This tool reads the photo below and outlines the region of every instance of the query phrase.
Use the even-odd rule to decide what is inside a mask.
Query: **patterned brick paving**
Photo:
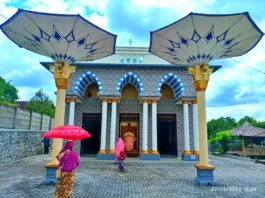
[[[73,198],[84,198],[88,197],[95,198],[121,197],[144,198],[154,198],[173,197],[180,198],[185,197],[189,198],[196,197],[209,198],[216,197],[242,197],[246,198],[251,197],[263,197],[265,193],[265,166],[261,164],[256,164],[252,161],[248,160],[234,159],[226,157],[222,157],[210,156],[210,163],[217,166],[215,174],[217,185],[213,187],[209,186],[198,186],[194,180],[197,172],[193,166],[194,162],[186,162],[175,159],[164,159],[158,162],[144,162],[137,159],[128,159],[126,162],[127,172],[122,172],[118,171],[118,167],[110,161],[99,161],[89,158],[82,158],[80,167],[77,172],[76,182],[73,194]],[[5,165],[0,167],[0,198],[46,198],[53,197],[55,189],[54,185],[41,185],[45,172],[43,164],[49,161],[48,155],[39,155],[25,160]]]

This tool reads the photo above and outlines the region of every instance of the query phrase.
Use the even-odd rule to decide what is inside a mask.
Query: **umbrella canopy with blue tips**
[[[176,22],[158,30],[151,32],[150,46],[149,51],[150,52],[173,64],[184,64],[193,65],[208,64],[211,60],[235,57],[236,56],[240,56],[248,52],[257,45],[263,35],[263,33],[249,16],[248,12],[243,13],[218,15],[191,13],[185,17]]]
[[[36,12],[19,9],[11,18],[10,18],[0,26],[1,30],[6,36],[20,47],[44,56],[51,57],[56,62],[63,62],[71,64],[76,61],[90,61],[95,60],[114,54],[115,52],[116,35],[110,33],[102,29],[91,23],[79,15],[56,14]]]

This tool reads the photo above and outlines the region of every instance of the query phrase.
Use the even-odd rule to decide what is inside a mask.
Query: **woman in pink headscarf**
[[[118,138],[118,140],[115,145],[115,164],[118,164],[120,162],[119,157],[120,153],[125,151],[124,150],[125,145],[122,139],[123,138]]]
[[[72,193],[75,179],[75,173],[76,167],[80,165],[80,160],[76,152],[74,151],[73,150],[74,146],[74,142],[72,141],[68,141],[60,152],[58,156],[56,157],[59,161],[59,166],[62,167],[61,174],[60,178],[59,178],[57,183],[56,186],[55,198],[60,198],[64,197],[65,198],[72,197]]]

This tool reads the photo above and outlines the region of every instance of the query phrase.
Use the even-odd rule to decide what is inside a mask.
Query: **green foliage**
[[[225,117],[227,118],[221,117],[220,118],[211,120],[207,123],[208,135],[208,139],[215,137],[216,133],[220,131],[223,131],[232,129],[236,127],[237,127],[237,123],[235,119],[230,117]]]
[[[6,101],[0,101],[0,104],[9,105],[7,106],[15,107],[19,105],[15,103],[11,103]]]
[[[265,128],[265,122],[263,121],[264,122],[259,122],[254,119],[254,118],[247,116],[246,116],[242,118],[238,121],[238,126],[240,126],[246,122],[244,121],[247,121],[254,126],[261,127],[261,128]]]
[[[27,110],[35,112],[53,117],[55,116],[55,107],[53,103],[50,99],[47,94],[44,93],[42,89],[39,89],[35,94],[30,100],[30,102],[28,102],[26,106]]]
[[[228,150],[230,150],[232,146],[232,142],[234,139],[234,137],[231,132],[227,131],[216,132],[216,136],[211,139],[210,139],[209,143],[213,146],[215,151],[219,152],[220,154],[224,154],[228,152]]]
[[[262,146],[265,146],[265,141],[264,139],[261,143]]]
[[[257,122],[253,124],[253,126],[262,127],[260,128],[265,128],[265,122],[264,121],[262,122]]]
[[[238,121],[238,126],[239,126],[243,125],[246,121],[253,125],[257,123],[257,122],[254,118],[247,116],[246,116],[242,118]]]
[[[9,104],[15,104],[15,101],[20,98],[18,96],[18,90],[15,88],[16,87],[10,84],[11,81],[7,81],[1,77],[0,78],[0,101],[3,103],[8,105]]]

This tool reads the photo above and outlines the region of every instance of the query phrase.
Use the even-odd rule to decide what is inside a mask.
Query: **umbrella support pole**
[[[208,145],[207,130],[206,107],[205,93],[208,83],[210,74],[212,70],[207,63],[202,65],[198,65],[193,67],[189,67],[189,70],[192,74],[194,87],[197,92],[198,113],[198,117],[199,139],[199,151],[200,149],[199,164],[194,165],[197,170],[197,175],[196,182],[201,185],[212,185],[216,184],[214,177],[213,171],[217,168],[216,167],[209,164],[208,153]]]
[[[64,125],[65,107],[65,102],[66,90],[68,86],[71,75],[75,68],[75,66],[70,66],[69,64],[63,63],[57,62],[59,63],[56,63],[52,66],[50,66],[51,68],[54,72],[54,76],[55,82],[57,89],[57,96],[56,103],[55,120],[54,127],[60,126]],[[56,158],[62,148],[62,139],[54,138],[56,139],[53,139],[52,151],[52,155],[51,162],[43,166],[46,168],[46,176],[44,181],[42,182],[45,184],[51,184],[51,183],[55,184],[57,181],[56,174],[55,174],[59,164],[57,159]]]

